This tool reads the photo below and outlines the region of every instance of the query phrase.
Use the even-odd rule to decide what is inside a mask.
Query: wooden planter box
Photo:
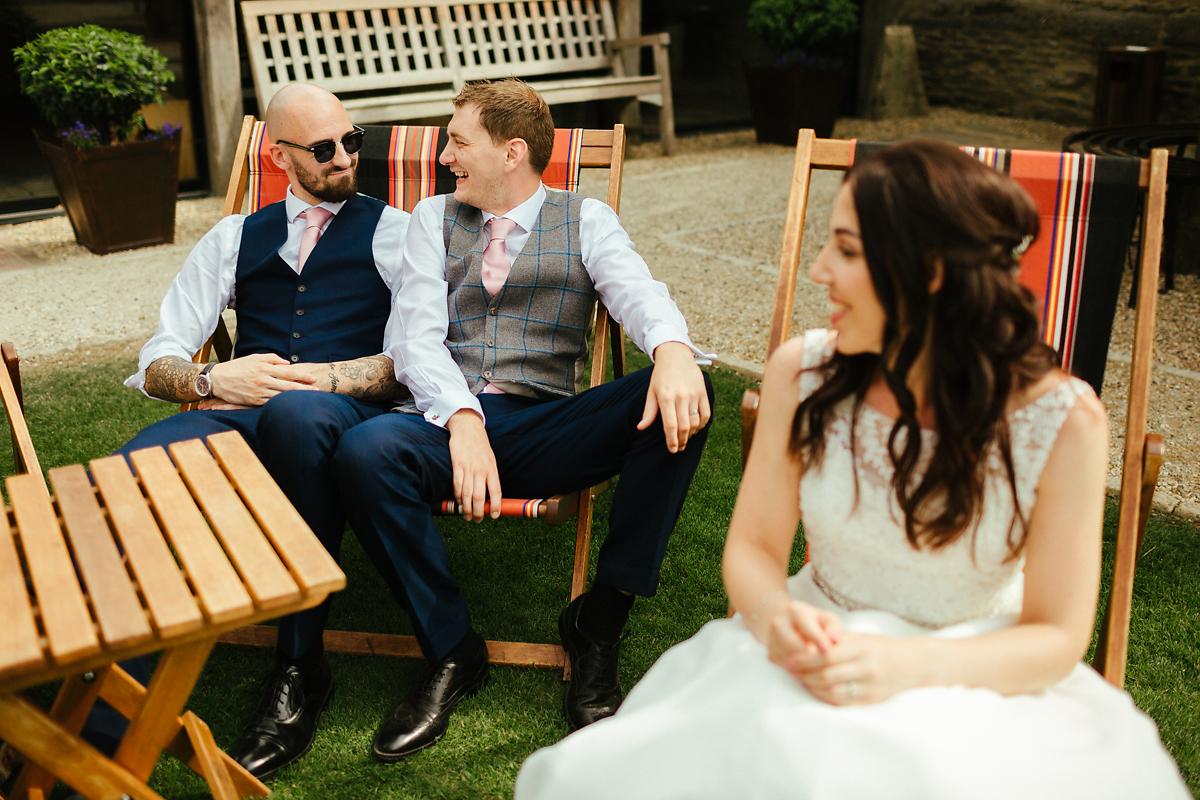
[[[39,146],[49,166],[57,191],[72,225],[78,243],[99,254],[145,246],[173,242],[180,152],[178,136],[155,141],[132,142],[90,150],[81,150],[39,137]]]
[[[826,138],[830,136],[837,118],[842,110],[850,73],[850,66],[811,66],[807,65],[765,66],[745,65],[745,72],[757,142],[795,146],[800,128],[813,128],[818,137]]]

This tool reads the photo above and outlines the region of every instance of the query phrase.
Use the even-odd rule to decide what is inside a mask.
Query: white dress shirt
[[[449,325],[447,301],[446,258],[443,231],[446,195],[425,198],[414,208],[410,233],[406,239],[402,264],[402,289],[393,295],[396,332],[390,352],[398,380],[410,388],[418,411],[430,422],[441,427],[460,409],[469,409],[483,416],[478,399],[470,393],[465,378],[445,344]],[[689,346],[703,364],[713,357],[698,350],[688,336],[686,323],[664,284],[654,279],[609,205],[588,197],[582,202],[579,227],[582,260],[603,304],[640,349],[651,355],[662,342],[677,341]],[[528,239],[546,197],[546,188],[540,185],[533,195],[503,216],[517,223],[505,241],[507,255],[514,264]],[[483,212],[484,224],[494,216]]]
[[[140,351],[138,372],[126,379],[125,385],[145,392],[145,370],[153,361],[166,356],[177,356],[189,361],[214,331],[222,311],[234,304],[236,271],[245,214],[224,217],[193,248],[163,299],[156,331]],[[374,233],[372,251],[379,274],[393,296],[398,288],[401,268],[400,258],[410,219],[409,213],[386,205]],[[312,206],[295,196],[289,186],[285,201],[288,237],[277,253],[290,268],[297,271],[301,239],[306,221],[299,216]],[[387,355],[395,345],[397,331],[395,302],[386,324],[381,353]],[[323,202],[319,205],[336,216],[344,202]]]

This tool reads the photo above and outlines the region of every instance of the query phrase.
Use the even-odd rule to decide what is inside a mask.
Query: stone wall
[[[1005,115],[1046,119],[1082,127],[1091,126],[1099,50],[1112,45],[1158,45],[1168,48],[1159,121],[1200,120],[1200,4],[1192,0],[864,0],[864,54],[872,53],[886,23],[911,24],[917,41],[922,76],[930,103]]]

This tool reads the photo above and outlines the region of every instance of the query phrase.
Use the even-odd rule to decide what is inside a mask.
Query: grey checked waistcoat
[[[580,210],[584,198],[574,193],[547,189],[545,202],[525,244],[501,290],[493,299],[481,283],[482,255],[488,242],[480,210],[447,196],[443,230],[446,255],[449,324],[446,345],[465,376],[470,391],[477,395],[488,382],[512,382],[554,395],[571,395],[576,392],[577,366],[586,353],[588,332],[593,318],[596,296],[594,285],[583,264],[580,243]]]

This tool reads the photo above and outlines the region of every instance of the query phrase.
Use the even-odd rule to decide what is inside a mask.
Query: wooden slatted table
[[[216,799],[268,795],[267,788],[218,749],[204,721],[183,709],[217,636],[233,628],[313,607],[344,586],[346,578],[237,432],[229,432],[171,445],[132,453],[133,470],[117,455],[90,461],[90,477],[81,464],[49,470],[51,498],[36,475],[18,475],[5,479],[11,505],[0,521],[0,738],[25,755],[29,763],[15,784],[11,797],[41,800],[59,778],[89,798],[159,798],[145,783],[164,749],[204,777]],[[97,698],[103,699],[131,721],[115,755],[109,760],[77,735]],[[164,651],[148,688],[136,683],[115,662],[158,650]],[[66,679],[48,714],[22,697],[17,690],[57,678]]]

